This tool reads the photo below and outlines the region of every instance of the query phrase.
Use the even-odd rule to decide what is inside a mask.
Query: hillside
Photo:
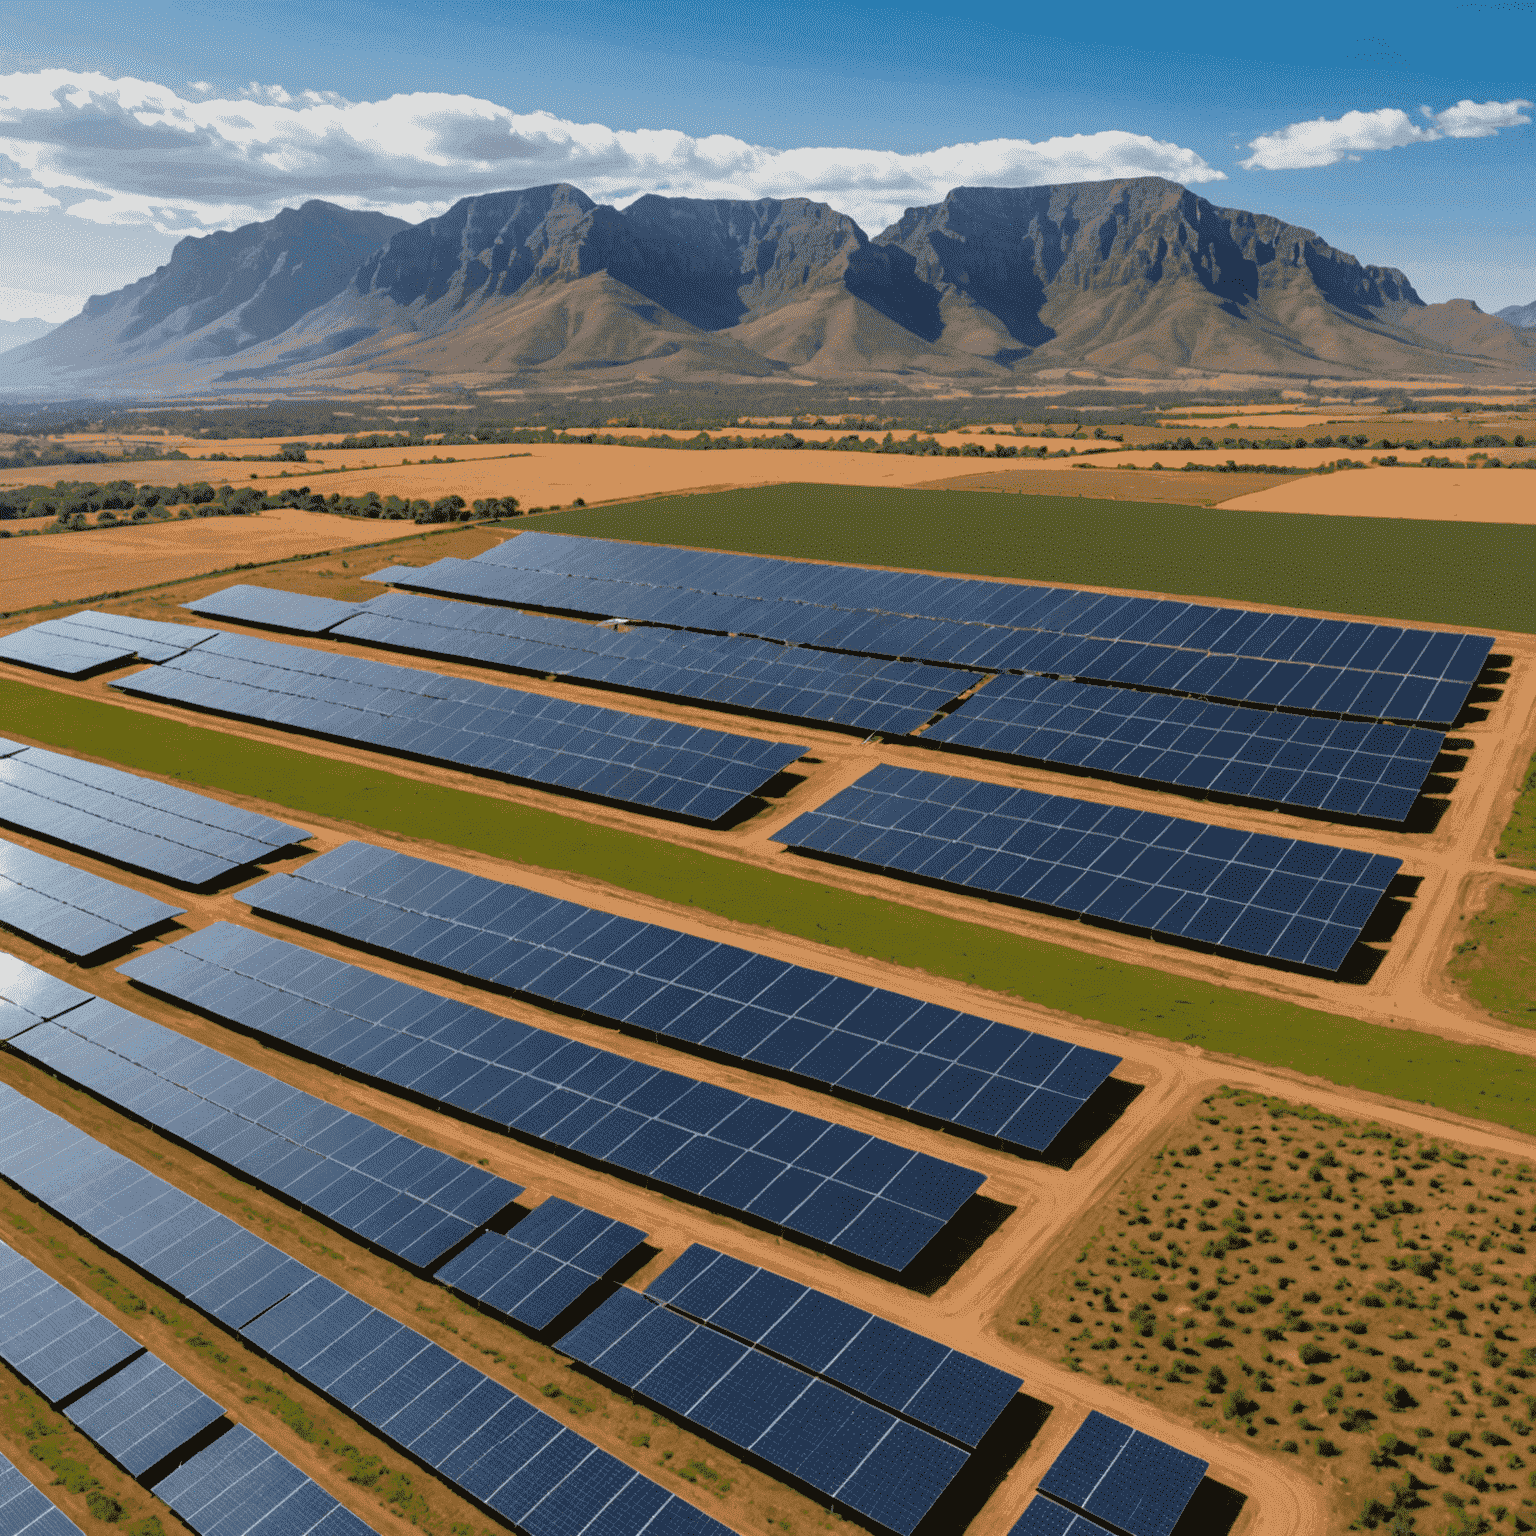
[[[80,316],[0,362],[0,391],[169,394],[193,390],[370,389],[430,379],[477,388],[520,382],[658,379],[737,383],[798,377],[834,384],[932,377],[997,384],[1038,370],[1083,367],[1110,374],[1168,377],[1187,371],[1313,377],[1522,374],[1536,365],[1536,335],[1461,300],[1428,306],[1400,270],[1362,264],[1310,231],[1264,215],[1223,208],[1158,177],[1030,188],[955,188],[938,204],[913,210],[873,240],[847,216],[810,199],[710,200],[645,196],[620,211],[563,184],[470,197],[417,226],[316,202],[230,234],[180,242],[169,265],[119,293],[90,301]]]

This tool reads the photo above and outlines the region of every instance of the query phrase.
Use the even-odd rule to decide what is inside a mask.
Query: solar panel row
[[[1038,1495],[1032,1499],[1008,1536],[1116,1536],[1107,1527],[1046,1497]]]
[[[903,1536],[913,1530],[968,1461],[968,1452],[776,1358],[621,1288],[555,1345],[598,1374],[770,1465],[822,1495]]]
[[[0,758],[0,822],[142,871],[190,885],[205,884],[312,835],[306,831],[201,795],[113,768],[35,748],[25,748]]]
[[[269,588],[238,584],[183,604],[184,608],[202,616],[261,625],[306,634],[324,633],[357,612],[363,605],[320,596],[309,596]]]
[[[486,552],[473,563],[506,569],[527,568],[711,596],[727,594],[779,605],[823,608],[822,616],[787,621],[854,649],[901,645],[896,654],[924,655],[943,648],[952,654],[931,658],[998,667],[997,653],[1013,656],[1001,669],[1041,671],[1166,687],[1185,692],[1337,712],[1450,724],[1491,650],[1491,637],[1058,588],[646,546],[535,532],[522,534]],[[1080,646],[1052,655],[1076,657],[1072,664],[1037,665],[1010,648],[1027,631],[1124,647],[1111,653]],[[1190,675],[1191,653],[1203,653],[1210,663]],[[1133,675],[1150,666],[1157,679]],[[1122,676],[1087,669],[1127,669]],[[972,630],[925,628],[924,623]]]
[[[1255,833],[954,777],[883,766],[773,835],[776,841],[876,868],[927,878],[1232,949],[1334,972],[1342,964],[1403,861],[1383,855]]]
[[[112,684],[123,691],[518,779],[704,820],[718,821],[804,752],[804,747],[719,732],[391,664],[219,632],[195,652]]]
[[[141,1476],[223,1417],[223,1409],[156,1356],[145,1353],[62,1410],[77,1427],[135,1477]]]
[[[1208,1469],[1209,1463],[1093,1410],[1039,1482],[1041,1492],[1131,1536],[1170,1536]]]
[[[44,621],[0,638],[0,659],[68,676],[78,676],[137,657],[148,662],[162,661],[200,643],[210,633],[199,628],[88,611]]]
[[[927,730],[921,739],[1022,760],[1081,767],[1158,783],[1395,822],[1406,819],[1444,743],[1443,733],[1395,725],[1342,721],[1037,677],[996,678]]]
[[[422,1459],[452,1486],[519,1525],[528,1536],[728,1536],[723,1527],[448,1353],[4,1085],[0,1083],[0,1175],[186,1300],[219,1319],[394,1444]],[[177,1474],[157,1487],[180,1513],[192,1496],[185,1479]],[[193,1514],[193,1528],[224,1536],[238,1525],[200,1524]],[[244,1240],[243,1255],[231,1261],[227,1231]],[[289,1536],[281,1521],[263,1533]],[[235,1514],[256,1507],[236,1501]]]
[[[653,924],[643,923],[363,843],[352,843],[240,893],[255,909],[295,920],[613,1024],[890,1106],[995,1139],[1013,1150],[1043,1151],[1117,1065],[1120,1058]]]
[[[0,1041],[5,1039],[46,1019],[51,1019],[92,999],[91,994],[62,981],[4,952],[0,952]]]
[[[0,839],[0,923],[75,958],[87,957],[111,945],[127,941],[185,912],[127,887]]]
[[[325,1102],[197,1042],[97,998],[64,1016],[11,1039],[12,1049],[331,1222],[408,1264],[426,1269],[508,1206],[522,1187]]]
[[[5,1457],[0,1454],[0,1531],[6,1536],[81,1536],[80,1529]]]
[[[751,1220],[824,1243],[835,1250],[899,1272],[909,1264],[983,1182],[982,1175],[829,1122],[641,1064],[547,1031],[445,999],[222,922],[121,968],[142,985],[372,1078],[606,1167],[698,1198]]]
[[[816,1290],[695,1243],[645,1288],[648,1297],[794,1364],[969,1447],[977,1446],[1022,1385],[1021,1379]]]
[[[558,1318],[590,1292],[645,1241],[645,1232],[558,1198],[550,1198],[516,1224],[508,1234],[487,1232],[437,1270],[435,1278],[534,1332],[549,1328]]]
[[[153,1490],[197,1536],[367,1536],[370,1527],[241,1424],[234,1427],[156,1483]]]

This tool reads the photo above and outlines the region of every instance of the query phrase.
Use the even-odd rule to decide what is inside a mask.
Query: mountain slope
[[[37,318],[25,318],[12,321],[0,321],[0,352],[6,351],[38,339],[56,329],[56,324]]]
[[[1497,318],[1519,328],[1536,328],[1536,301],[1523,305],[1512,305],[1495,312]]]

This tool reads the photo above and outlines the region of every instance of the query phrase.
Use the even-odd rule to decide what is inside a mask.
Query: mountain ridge
[[[620,211],[565,183],[468,197],[418,225],[314,202],[238,231],[180,241],[169,264],[121,291],[90,300],[80,316],[5,356],[0,388],[87,394],[130,367],[139,393],[383,387],[426,378],[479,387],[544,378],[732,382],[799,378],[829,384],[925,377],[995,383],[1050,367],[1147,377],[1211,371],[1307,377],[1524,373],[1536,365],[1536,336],[1463,301],[1427,305],[1400,270],[1361,263],[1308,229],[1246,210],[1221,208],[1176,183],[1149,177],[1022,188],[956,188],[872,238],[848,216],[812,199],[705,200],[645,195]]]

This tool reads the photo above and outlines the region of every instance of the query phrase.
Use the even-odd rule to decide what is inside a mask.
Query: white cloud
[[[1192,150],[1118,129],[1031,141],[1002,139],[912,153],[839,147],[767,148],[722,135],[697,138],[669,129],[620,130],[563,120],[545,112],[516,112],[484,99],[439,93],[411,93],[373,102],[352,102],[328,92],[295,93],[253,83],[232,97],[196,99],[152,82],[56,69],[0,76],[0,149],[31,182],[10,191],[54,198],[76,216],[102,223],[142,223],[169,233],[217,228],[268,216],[279,206],[316,197],[419,221],[466,195],[570,180],[598,200],[622,205],[644,193],[725,198],[804,196],[829,202],[876,233],[910,206],[935,202],[956,184],[1019,185],[1151,175],[1191,184],[1226,179]]]
[[[84,303],[84,295],[66,295],[23,288],[0,286],[0,322],[34,318],[56,323],[61,323],[77,314]]]
[[[1438,113],[1421,106],[1419,122],[1399,108],[1383,108],[1368,112],[1351,111],[1336,119],[1321,118],[1297,123],[1255,139],[1247,146],[1254,154],[1241,162],[1244,169],[1298,169],[1324,166],[1368,152],[1449,138],[1493,137],[1499,130],[1529,124],[1532,101],[1520,100],[1478,103],[1465,99]]]

